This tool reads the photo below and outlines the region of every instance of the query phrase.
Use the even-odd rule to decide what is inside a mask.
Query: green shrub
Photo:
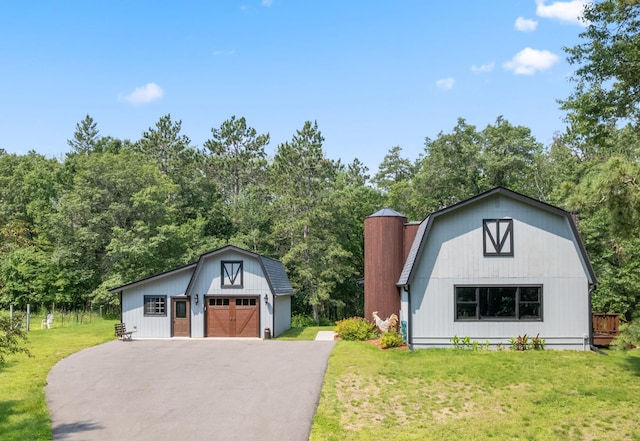
[[[520,351],[533,350],[543,350],[546,344],[546,340],[539,337],[539,333],[535,338],[529,338],[526,334],[523,336],[519,336],[516,338],[511,337],[510,341],[512,350]]]
[[[396,329],[393,328],[388,331],[383,333],[380,340],[381,347],[385,349],[389,348],[398,347],[404,344],[404,340],[401,334],[398,333]]]
[[[292,316],[291,321],[291,326],[294,327],[307,327],[314,326],[316,325],[314,320],[313,317],[300,314],[297,314]]]
[[[11,354],[22,353],[30,356],[29,350],[22,345],[27,342],[27,332],[22,323],[25,319],[23,315],[19,313],[14,315],[13,319],[5,314],[0,315],[0,366],[5,362],[5,355]]]
[[[455,349],[480,350],[483,349],[489,350],[490,344],[489,340],[486,340],[484,344],[482,344],[475,340],[472,341],[470,337],[466,336],[461,338],[456,335],[451,339],[452,344]]]
[[[376,338],[377,334],[375,326],[363,318],[359,317],[352,317],[337,322],[334,331],[340,339],[351,341],[362,341]]]
[[[312,316],[306,316],[301,314],[297,314],[292,316],[291,321],[291,327],[302,327],[325,326],[334,326],[336,322],[327,318],[321,317],[319,319],[319,324],[316,324]]]
[[[627,350],[633,347],[640,347],[640,320],[630,323],[621,323],[619,330],[619,335],[615,337],[611,343],[610,348],[618,350]]]

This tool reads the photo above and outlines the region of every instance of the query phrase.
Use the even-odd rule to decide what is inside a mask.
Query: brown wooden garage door
[[[211,337],[259,337],[259,323],[258,298],[252,297],[217,297],[207,299],[207,331],[206,336]]]

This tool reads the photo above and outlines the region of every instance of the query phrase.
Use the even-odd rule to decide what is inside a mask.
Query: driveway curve
[[[52,416],[53,440],[284,440],[299,441],[308,439],[329,355],[334,345],[333,341],[270,341],[252,340],[173,339],[169,340],[135,340],[131,342],[114,341],[83,350],[57,363],[48,375],[48,384],[45,390],[47,403]]]

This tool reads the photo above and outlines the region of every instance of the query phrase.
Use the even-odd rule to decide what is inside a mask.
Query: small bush
[[[640,320],[636,320],[634,323],[621,323],[619,330],[619,335],[615,337],[611,343],[611,348],[618,350],[627,350],[636,347],[640,347]]]
[[[489,350],[490,344],[489,340],[486,340],[484,344],[482,344],[475,340],[471,340],[471,338],[467,336],[462,338],[455,335],[451,340],[452,344],[455,349],[478,350],[484,349]]]
[[[21,314],[16,314],[12,320],[8,315],[0,315],[0,365],[4,364],[5,356],[9,354],[23,353],[28,356],[31,356],[29,350],[21,345],[27,341],[27,337],[26,330],[22,324],[22,321],[26,318]]]
[[[352,317],[337,322],[334,331],[340,339],[351,341],[362,341],[372,339],[377,337],[375,326],[363,318],[359,317]]]
[[[398,333],[397,330],[392,328],[388,331],[383,333],[381,336],[380,343],[381,347],[385,349],[390,348],[402,346],[404,344],[404,340],[401,334]]]
[[[535,338],[529,338],[526,334],[523,336],[519,336],[516,338],[511,337],[510,341],[512,350],[520,351],[533,350],[543,350],[546,344],[546,340],[539,337],[539,333]]]

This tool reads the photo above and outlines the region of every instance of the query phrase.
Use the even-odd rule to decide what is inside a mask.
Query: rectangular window
[[[183,300],[178,300],[180,301],[176,301],[175,305],[176,305],[175,317],[178,318],[186,318],[187,316],[187,310],[186,306],[187,302]]]
[[[457,286],[455,288],[456,320],[542,320],[542,286]]]
[[[513,219],[483,219],[483,240],[484,256],[506,256],[510,257],[514,256],[513,229]]]
[[[243,288],[243,261],[221,261],[221,287]]]
[[[144,316],[166,316],[166,296],[144,296]]]

